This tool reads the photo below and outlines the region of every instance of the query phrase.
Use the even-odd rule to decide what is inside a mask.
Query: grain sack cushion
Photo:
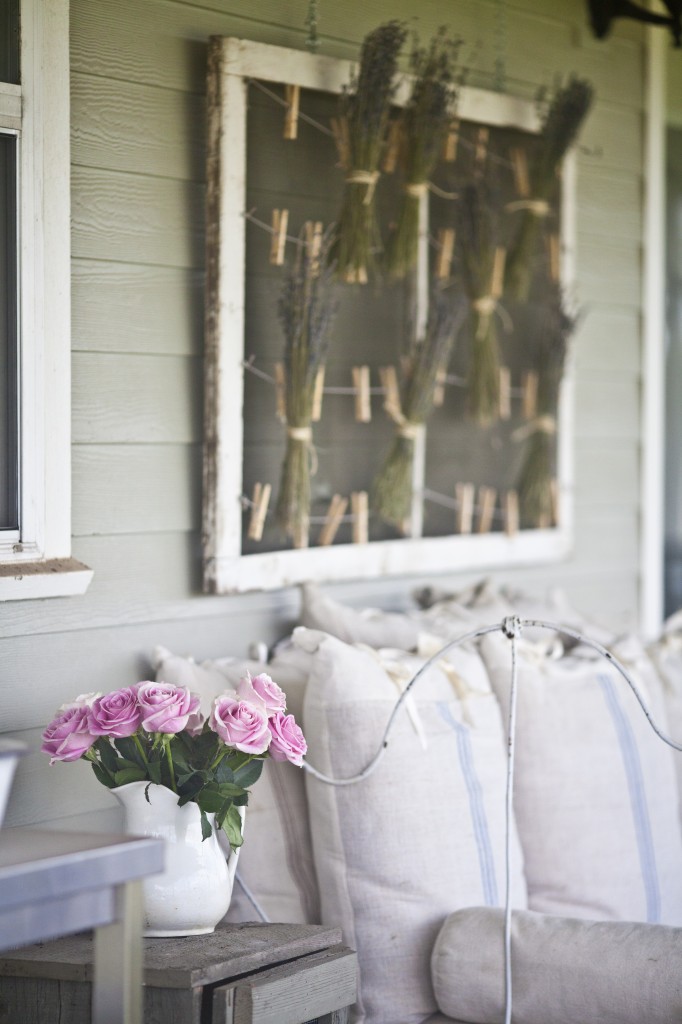
[[[670,738],[682,746],[682,610],[666,621],[662,635],[648,650],[659,674],[662,684],[668,722]],[[678,784],[679,816],[682,823],[682,752],[674,752],[674,759]]]
[[[464,905],[500,905],[505,899],[504,851],[505,749],[499,710],[476,650],[454,651],[448,661],[429,670],[414,688],[411,705],[403,707],[376,771],[359,784],[332,788],[307,774],[310,816],[323,922],[342,925],[345,941],[358,951],[360,968],[359,1021],[369,1024],[419,1024],[437,1009],[430,981],[429,960],[435,938],[446,913]],[[313,654],[304,707],[304,722],[309,744],[308,762],[333,778],[349,777],[365,767],[379,747],[398,693],[424,659],[404,652],[352,647],[321,632],[297,629],[293,638]],[[514,840],[513,902],[518,906],[526,905],[520,850]]]
[[[357,609],[344,604],[325,594],[314,584],[305,584],[301,589],[302,598],[300,620],[304,627],[324,631],[348,643],[363,643],[375,648],[394,647],[406,650],[415,650],[421,625],[408,613],[389,612],[374,608]]]
[[[523,635],[518,642],[518,690],[514,803],[525,863],[530,909],[567,916],[673,924],[682,924],[682,853],[673,752],[652,731],[634,695],[612,664],[582,645],[563,655],[555,642],[550,645],[527,641]],[[655,720],[665,729],[666,724],[658,677],[640,644],[632,637],[611,648],[635,678]],[[482,639],[481,649],[496,693],[506,714],[510,687],[510,642],[498,632]]]
[[[319,921],[319,898],[313,860],[303,770],[286,762],[276,762],[267,758],[261,777],[250,793],[238,874],[268,919],[275,922],[315,923]],[[228,657],[199,663],[190,658],[178,656],[159,646],[153,653],[157,679],[188,687],[201,696],[203,713],[208,714],[214,697],[226,689],[233,689],[248,671],[252,676],[265,671],[280,685],[287,695],[287,708],[301,724],[303,698],[307,677],[304,671],[292,663],[267,664]],[[227,918],[234,923],[261,919],[241,885],[236,884]]]
[[[625,922],[595,922],[520,911],[512,914],[512,972],[513,1020],[529,1024],[668,1024],[682,1019],[682,929]],[[475,1024],[501,1024],[504,1020],[504,911],[492,908],[475,908],[458,911],[446,920],[435,944],[431,963],[435,995],[442,1013]]]

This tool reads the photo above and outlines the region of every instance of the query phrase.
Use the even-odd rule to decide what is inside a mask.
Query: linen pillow
[[[530,909],[575,917],[682,924],[682,840],[677,812],[677,793],[672,751],[656,737],[631,690],[612,664],[583,645],[559,657],[548,656],[546,648],[522,637],[517,641],[518,669],[516,750],[514,806],[524,857]],[[611,648],[635,679],[655,720],[666,728],[659,681],[641,645],[632,637]],[[495,691],[507,715],[510,690],[510,642],[498,632],[484,637],[480,647]]]
[[[393,732],[375,771],[360,783],[335,787],[306,775],[315,862],[320,886],[322,921],[342,926],[346,942],[358,951],[360,967],[359,1021],[368,1024],[416,1024],[437,1010],[428,971],[431,950],[445,913],[466,905],[503,903],[505,896],[505,746],[498,707],[477,651],[456,649],[445,662],[429,669],[412,690],[413,706],[397,716]],[[313,655],[304,705],[304,722],[309,744],[308,761],[327,776],[346,779],[363,769],[378,750],[398,693],[425,659],[417,655],[352,647],[326,634],[301,628],[294,631],[294,641]],[[526,906],[520,851],[514,832],[512,886],[514,905]]]
[[[302,598],[300,620],[304,627],[324,631],[348,643],[363,643],[375,648],[394,647],[406,650],[414,650],[417,645],[420,626],[411,613],[389,612],[374,608],[357,609],[343,604],[326,595],[315,584],[304,584],[301,589]]]
[[[316,923],[320,920],[319,899],[312,852],[303,770],[288,763],[266,759],[261,777],[250,792],[244,828],[244,840],[238,864],[238,879],[226,919],[234,923],[257,920],[261,917],[240,883],[244,883],[267,918],[274,922]],[[193,659],[174,655],[164,647],[157,647],[153,653],[157,679],[188,687],[200,695],[203,713],[209,713],[213,697],[227,689],[233,689],[248,671],[253,676],[265,671],[280,685],[287,695],[287,708],[301,724],[303,696],[307,679],[305,671],[294,663],[281,660],[268,663],[226,657],[197,664]]]
[[[513,1019],[528,1024],[579,1024],[590,1021],[606,1024],[667,1024],[682,1019],[682,976],[679,969],[682,952],[682,930],[661,925],[647,925],[624,922],[597,922],[549,916],[528,911],[513,912],[511,946]],[[504,912],[490,907],[459,910],[445,921],[435,944],[431,964],[434,988],[439,1008],[446,1014],[474,1024],[495,1024],[504,1020]]]
[[[668,734],[671,739],[682,745],[682,610],[666,621],[661,637],[648,649],[661,679],[669,729]],[[677,777],[680,821],[682,822],[682,752],[674,751],[673,755]]]

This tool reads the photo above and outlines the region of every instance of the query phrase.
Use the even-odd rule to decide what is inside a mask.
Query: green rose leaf
[[[202,842],[209,838],[212,834],[212,828],[204,810],[202,808],[200,812],[201,816]]]
[[[218,813],[225,803],[225,799],[218,791],[207,788],[203,789],[196,799],[196,801],[202,811],[206,813]]]
[[[145,781],[146,777],[145,773],[139,768],[125,768],[114,773],[114,777],[116,786],[122,786],[135,781]]]
[[[132,762],[126,765],[122,765],[116,751],[112,746],[108,739],[101,737],[95,742],[94,747],[101,760],[103,766],[112,773],[122,767],[126,767],[135,766]]]
[[[263,760],[259,759],[251,761],[234,772],[234,782],[245,790],[253,785],[260,778],[263,768]]]
[[[240,847],[243,842],[241,830],[241,818],[238,810],[236,806],[232,805],[229,808],[225,817],[222,822],[222,827],[233,849]]]
[[[114,739],[114,745],[122,756],[142,768],[144,767],[144,760],[137,745],[132,737],[122,737]]]
[[[116,784],[110,774],[98,763],[91,762],[92,769],[98,781],[107,788],[115,788]]]

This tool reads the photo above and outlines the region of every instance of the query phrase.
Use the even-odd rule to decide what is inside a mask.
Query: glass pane
[[[19,84],[19,0],[0,0],[0,81],[16,84]]]
[[[17,323],[17,243],[16,220],[16,138],[0,134],[0,529],[18,529],[18,431],[17,402],[18,396],[17,351],[18,338]]]

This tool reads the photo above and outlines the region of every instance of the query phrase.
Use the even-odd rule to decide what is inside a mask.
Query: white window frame
[[[0,601],[77,594],[85,592],[93,572],[71,556],[71,464],[70,289],[69,0],[21,0],[21,86],[0,83],[0,126],[18,137],[19,353],[19,475],[20,529],[0,532]]]
[[[496,533],[423,537],[242,554],[242,477],[245,286],[244,282],[247,88],[249,77],[339,93],[355,71],[353,62],[228,37],[214,38],[209,55],[209,133],[207,253],[207,285],[203,539],[204,590],[211,593],[269,590],[309,580],[347,580],[389,575],[545,564],[563,559],[571,553],[573,536],[572,379],[570,360],[562,383],[558,417],[558,526],[546,529],[525,529],[512,536]],[[518,97],[469,87],[460,90],[457,113],[464,120],[537,132],[541,127],[536,104]],[[563,164],[561,281],[569,295],[574,278],[576,167],[575,155],[569,152]],[[410,92],[407,75],[401,81],[394,102],[405,103]]]

